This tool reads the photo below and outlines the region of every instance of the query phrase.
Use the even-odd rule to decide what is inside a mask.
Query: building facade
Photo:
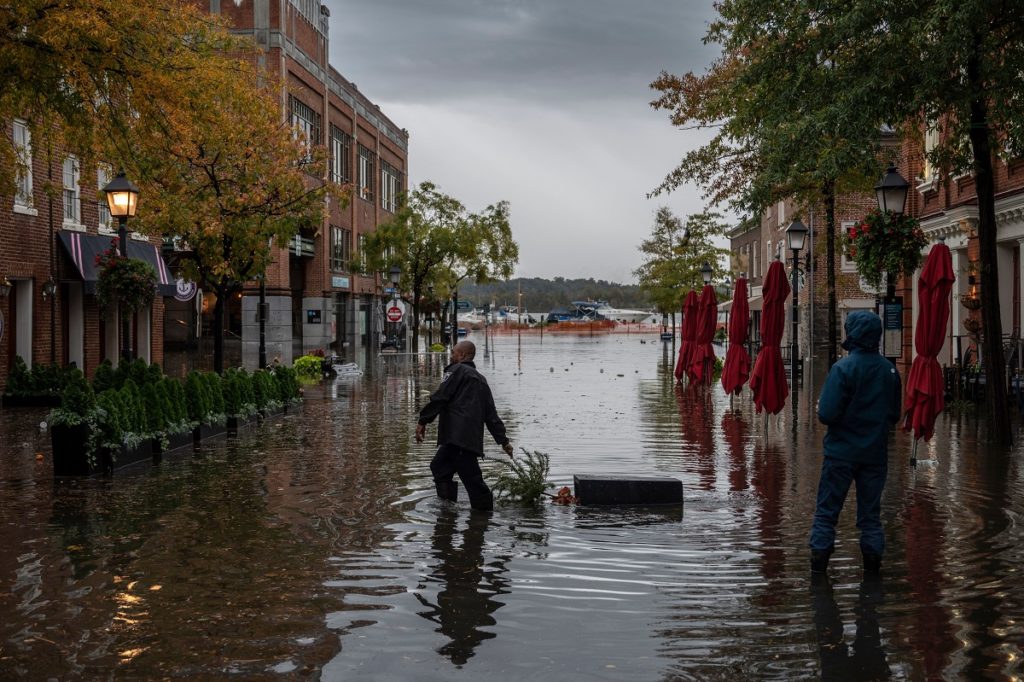
[[[260,0],[243,3],[208,0],[203,6],[212,13],[224,15],[235,34],[250,37],[259,49],[259,65],[281,81],[281,115],[315,144],[326,147],[330,160],[328,177],[319,179],[349,188],[351,199],[346,207],[334,201],[321,225],[302,230],[288,249],[277,249],[265,281],[269,314],[266,326],[267,357],[288,363],[296,356],[317,349],[353,360],[361,349],[374,348],[383,329],[383,283],[380,274],[355,272],[352,263],[364,236],[392,218],[398,207],[398,197],[408,189],[408,133],[393,122],[351,82],[328,64],[330,11],[317,0]],[[257,364],[259,341],[258,287],[252,282],[232,305],[231,323],[241,340],[241,362],[250,368]],[[191,313],[182,309],[167,327],[187,328],[179,319]],[[202,307],[213,310],[205,300]]]
[[[360,349],[374,348],[383,329],[383,283],[379,274],[355,272],[353,260],[365,235],[396,214],[399,194],[408,188],[408,133],[395,124],[355,86],[328,64],[330,11],[316,0],[259,0],[242,3],[209,0],[200,4],[211,13],[224,15],[235,33],[251,37],[259,49],[258,64],[282,82],[280,97],[282,120],[298,128],[312,143],[326,147],[330,160],[329,176],[311,182],[334,182],[351,190],[349,204],[331,203],[322,224],[303,229],[287,248],[277,248],[264,280],[269,313],[266,324],[267,358],[289,363],[298,355],[316,349],[354,360]],[[120,339],[117,311],[99,311],[95,297],[95,255],[110,247],[110,238],[116,235],[99,188],[112,178],[109,167],[83,168],[73,153],[34,146],[28,121],[4,121],[3,134],[8,135],[32,171],[18,176],[15,196],[0,196],[0,283],[10,281],[10,293],[0,297],[0,389],[18,356],[29,366],[38,363],[76,364],[90,375],[105,358],[117,363]],[[175,268],[179,255],[172,244],[132,234],[128,255],[149,261],[160,276],[160,294],[151,308],[134,315],[130,326],[136,355],[152,362],[164,362],[165,349],[193,355],[185,366],[204,365],[212,333],[213,298],[178,280]],[[258,283],[252,282],[227,305],[226,334],[231,349],[226,360],[255,367],[259,348]]]
[[[0,196],[0,283],[10,282],[10,290],[0,298],[0,387],[5,386],[11,368],[18,357],[30,368],[37,364],[74,364],[90,375],[105,358],[118,363],[121,337],[117,310],[100,310],[94,296],[97,277],[95,256],[110,248],[117,232],[100,189],[113,178],[107,166],[85,167],[74,154],[33,143],[29,122],[16,119],[3,127],[28,170],[17,174],[14,196]],[[162,362],[164,299],[174,293],[174,282],[161,255],[161,242],[130,232],[127,255],[150,263],[158,275],[158,295],[151,306],[134,314],[129,326],[134,354],[151,362]]]

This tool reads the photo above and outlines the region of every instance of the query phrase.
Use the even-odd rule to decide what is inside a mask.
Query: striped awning
[[[62,230],[58,234],[59,240],[64,250],[84,284],[84,293],[95,294],[98,277],[96,258],[112,246],[112,236],[96,235],[73,231]],[[147,242],[137,241],[129,239],[127,246],[128,256],[149,263],[157,273],[157,293],[162,296],[175,296],[176,284],[172,277],[169,269],[160,252],[159,246]]]

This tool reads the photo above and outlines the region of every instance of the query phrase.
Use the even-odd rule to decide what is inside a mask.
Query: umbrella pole
[[[917,451],[919,439],[915,437],[913,441],[911,457],[910,458],[910,466],[916,466],[917,462]]]

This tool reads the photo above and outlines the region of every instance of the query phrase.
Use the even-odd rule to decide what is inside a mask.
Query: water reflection
[[[831,579],[824,575],[815,575],[811,583],[812,609],[817,640],[822,680],[889,680],[892,675],[883,646],[879,621],[879,610],[884,604],[884,583],[877,577],[860,583],[853,612],[855,634],[852,643],[848,644],[841,612],[836,600]]]
[[[432,604],[418,591],[414,596],[429,610],[418,612],[420,616],[438,625],[437,631],[450,640],[437,651],[457,666],[463,666],[474,654],[474,650],[482,643],[497,636],[495,632],[485,629],[497,624],[493,614],[505,604],[495,597],[511,592],[511,582],[507,575],[506,559],[499,558],[485,564],[483,553],[485,534],[491,525],[489,512],[473,510],[469,513],[464,531],[458,533],[458,512],[447,506],[438,513],[431,540],[432,554],[439,562],[424,580],[439,583],[436,604]]]
[[[569,485],[575,473],[665,474],[684,481],[683,516],[645,510],[499,507],[489,520],[473,517],[465,500],[452,509],[437,503],[428,466],[435,446],[411,441],[416,412],[438,380],[445,358],[366,358],[362,374],[308,389],[302,410],[152,467],[55,486],[42,411],[0,412],[0,678],[253,678],[307,675],[327,680],[375,679],[458,680],[486,674],[495,679],[800,679],[857,674],[898,679],[1009,678],[1020,675],[1024,634],[1024,594],[1017,588],[1024,565],[1024,473],[1019,450],[1000,454],[977,439],[986,432],[983,417],[943,417],[927,452],[933,461],[909,468],[909,438],[894,434],[883,511],[887,536],[883,592],[862,583],[853,509],[842,516],[828,590],[811,593],[806,546],[820,468],[822,429],[812,420],[814,387],[800,391],[795,430],[791,408],[764,425],[746,392],[731,399],[719,387],[677,387],[671,372],[675,349],[631,337],[517,339],[498,335],[485,370],[514,443],[551,454],[551,481]],[[502,466],[487,457],[481,465],[491,479]]]

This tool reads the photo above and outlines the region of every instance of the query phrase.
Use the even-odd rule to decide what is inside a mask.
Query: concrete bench
[[[619,476],[574,475],[574,485],[575,495],[581,505],[683,505],[682,481],[669,477]]]

